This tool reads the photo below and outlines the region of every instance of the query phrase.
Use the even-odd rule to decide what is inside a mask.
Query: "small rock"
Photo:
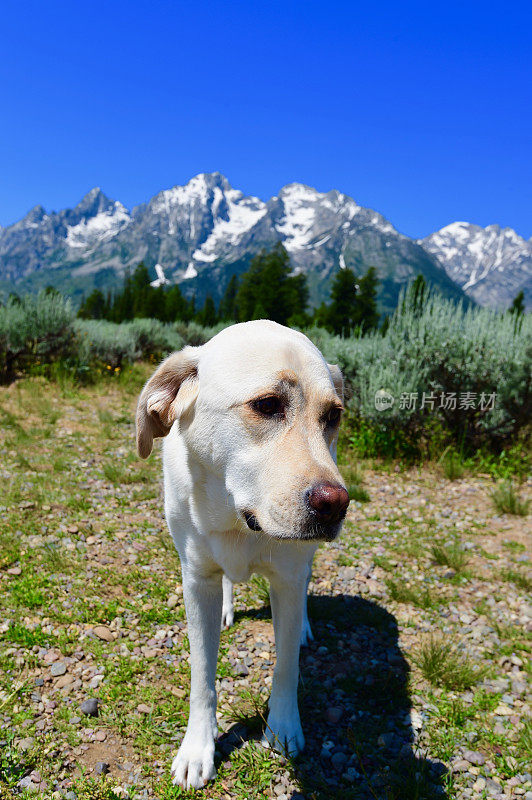
[[[328,723],[333,724],[337,724],[342,716],[342,709],[337,707],[329,707],[326,711],[325,715]]]
[[[458,759],[452,766],[453,772],[465,772],[469,771],[470,764],[468,760],[462,759]]]
[[[42,687],[44,684],[44,679],[40,677],[36,677],[34,682],[35,686],[40,687]]]
[[[30,793],[34,793],[37,791],[37,787],[29,775],[20,780],[17,784],[18,788],[26,791]]]
[[[175,608],[178,604],[180,600],[180,598],[175,594],[173,594],[168,597],[167,604],[167,608],[171,609]]]
[[[152,706],[145,704],[142,703],[137,706],[137,710],[139,713],[146,714],[151,714],[153,709],[152,710]]]
[[[97,741],[102,742],[106,740],[107,734],[104,730],[98,730],[94,735],[94,739]]]
[[[110,765],[106,762],[97,762],[95,766],[94,771],[98,774],[105,774],[109,773],[110,769]]]
[[[81,712],[86,715],[96,717],[99,713],[99,703],[98,699],[94,698],[89,698],[82,703],[80,707]]]
[[[11,575],[16,576],[20,575],[22,572],[21,568],[17,566],[7,569],[7,574]]]
[[[94,634],[100,639],[107,642],[113,642],[114,638],[112,632],[106,626],[98,625],[92,628]]]
[[[347,758],[345,754],[341,752],[337,752],[332,756],[331,761],[332,766],[338,771],[342,771],[345,765]]]
[[[58,661],[53,663],[50,670],[52,677],[56,677],[64,675],[66,672],[66,665],[62,661]]]
[[[235,664],[234,671],[236,676],[244,676],[244,677],[249,675],[249,670],[247,666],[243,663],[239,661],[238,660]]]
[[[56,688],[60,689],[70,685],[74,680],[73,675],[65,674],[58,678],[55,684]]]
[[[470,763],[475,765],[480,766],[484,764],[486,760],[484,755],[480,752],[476,751],[465,750],[463,755],[466,760]]]
[[[31,737],[27,737],[21,740],[20,740],[17,746],[19,750],[25,752],[29,750],[33,747],[35,740]]]

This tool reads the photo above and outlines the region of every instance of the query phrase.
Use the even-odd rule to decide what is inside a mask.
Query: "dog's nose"
[[[317,484],[307,491],[307,503],[313,513],[321,523],[335,523],[340,521],[345,515],[349,502],[349,496],[347,491],[342,485],[323,482]]]

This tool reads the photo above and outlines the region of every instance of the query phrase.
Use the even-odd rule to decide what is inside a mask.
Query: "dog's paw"
[[[308,619],[304,619],[300,639],[300,646],[308,646],[309,644],[314,638]]]
[[[215,778],[216,773],[214,763],[214,739],[202,742],[197,736],[189,737],[187,733],[172,763],[171,771],[173,783],[185,789],[195,789],[204,787],[208,781]]]
[[[292,717],[277,718],[270,713],[264,733],[261,742],[264,746],[269,747],[283,755],[294,756],[301,752],[304,748],[305,742],[298,713]]]
[[[231,606],[222,608],[222,612],[221,629],[223,630],[232,627],[234,620],[234,608],[231,604]]]

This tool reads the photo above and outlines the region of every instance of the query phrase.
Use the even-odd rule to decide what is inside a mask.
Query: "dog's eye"
[[[341,409],[337,407],[334,407],[330,409],[325,418],[326,425],[329,427],[335,427],[339,424],[341,416]]]
[[[284,416],[284,405],[281,399],[276,396],[268,396],[253,401],[252,406],[258,413],[265,417],[279,417]]]

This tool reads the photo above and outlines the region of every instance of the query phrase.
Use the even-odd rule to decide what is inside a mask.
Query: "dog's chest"
[[[222,533],[210,533],[209,542],[214,560],[221,568],[227,577],[234,583],[247,581],[252,574],[257,572],[269,576],[273,573],[290,573],[298,572],[309,560],[316,548],[314,543],[295,543],[291,541],[284,541],[268,539],[262,535],[250,534],[233,531]]]

